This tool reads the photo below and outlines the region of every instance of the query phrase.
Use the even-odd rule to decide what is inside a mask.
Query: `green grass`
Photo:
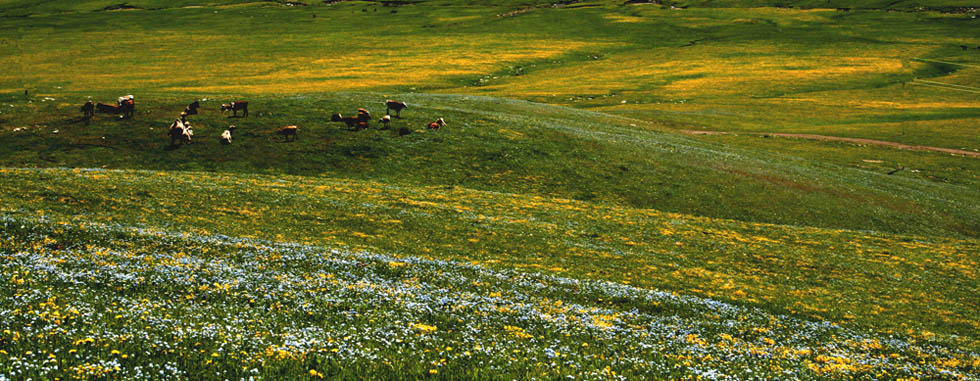
[[[980,63],[980,40],[972,32],[978,22],[973,13],[838,11],[831,9],[713,8],[738,4],[711,2],[680,11],[653,5],[624,6],[610,2],[587,2],[564,8],[536,7],[509,17],[500,16],[535,2],[513,2],[495,4],[425,2],[393,8],[359,1],[292,7],[265,1],[228,6],[218,2],[199,8],[169,8],[162,2],[130,2],[150,10],[104,12],[100,1],[65,6],[57,1],[22,9],[33,17],[2,17],[0,41],[0,89],[18,92],[25,88],[42,95],[148,92],[191,93],[199,96],[285,94],[352,90],[391,93],[414,91],[475,94],[539,101],[675,122],[701,129],[800,132],[891,139],[910,144],[978,149],[976,93],[917,85],[902,87],[901,82],[918,78],[980,88],[975,71]],[[895,9],[916,9],[916,2],[892,3]],[[925,7],[942,8],[954,2],[933,2]],[[917,58],[964,64],[969,66],[939,64]],[[853,8],[882,6],[869,1]]]
[[[183,373],[238,377],[253,371],[264,377],[294,377],[311,369],[340,377],[415,377],[434,369],[445,377],[551,377],[612,372],[628,378],[692,377],[708,370],[739,378],[760,372],[802,378],[835,377],[939,377],[939,370],[977,374],[980,357],[962,349],[977,348],[977,242],[946,239],[777,226],[708,219],[638,209],[601,206],[569,200],[453,188],[402,186],[355,180],[197,173],[52,169],[3,171],[1,186],[12,191],[0,212],[6,214],[0,248],[3,298],[5,351],[19,360],[0,364],[12,377],[50,377],[59,374],[43,367],[53,349],[61,370],[89,364],[110,368],[107,373],[130,377],[139,369],[167,364]]]
[[[139,116],[129,121],[98,114],[88,126],[77,121],[75,102],[60,100],[16,105],[11,109],[26,108],[28,118],[10,121],[14,126],[37,122],[46,127],[0,132],[7,143],[0,150],[6,166],[69,166],[174,170],[205,170],[245,173],[276,173],[385,181],[400,184],[459,186],[472,189],[542,195],[716,217],[784,224],[936,235],[977,236],[980,232],[977,188],[970,176],[949,184],[909,172],[887,177],[884,173],[792,157],[774,157],[770,151],[753,148],[735,149],[669,133],[658,124],[585,111],[500,99],[462,96],[405,94],[398,96],[412,105],[389,131],[371,129],[353,133],[327,117],[334,112],[351,112],[361,106],[377,111],[385,98],[380,94],[352,93],[344,94],[316,94],[279,98],[252,97],[249,118],[230,119],[217,111],[216,101],[205,101],[200,115],[191,118],[196,125],[194,143],[170,150],[166,130],[175,113],[194,98],[138,97]],[[283,143],[272,134],[276,128],[289,124],[300,125],[300,137],[296,143]],[[231,122],[237,125],[235,144],[221,147],[216,138]],[[424,125],[442,116],[450,124],[441,131],[425,131]],[[965,174],[976,173],[975,159],[957,159],[968,165]],[[405,126],[418,132],[401,138],[393,131]]]
[[[561,378],[685,379],[708,378],[977,378],[980,373],[979,315],[980,160],[942,154],[748,135],[686,136],[676,130],[804,133],[876,139],[978,151],[977,12],[961,1],[832,2],[720,1],[673,1],[663,5],[589,1],[554,7],[543,1],[420,1],[395,7],[362,0],[292,6],[279,2],[133,0],[134,10],[109,10],[120,1],[0,1],[0,298],[0,379],[192,377],[288,379],[305,378]],[[328,117],[366,107],[378,118],[390,97],[411,104],[390,130],[348,131]],[[87,100],[110,102],[122,94],[136,94],[138,114],[127,121],[104,115],[81,121],[78,107]],[[202,98],[193,144],[169,148],[165,129],[188,103]],[[249,100],[250,118],[229,119],[217,106],[231,100]],[[299,140],[285,143],[273,135],[277,127],[299,124]],[[219,145],[217,136],[232,123],[238,126],[233,145]],[[449,124],[437,132],[423,127],[440,116]]]

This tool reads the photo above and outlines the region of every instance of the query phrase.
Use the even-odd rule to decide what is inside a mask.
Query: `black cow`
[[[395,118],[400,118],[400,111],[405,108],[407,108],[407,103],[391,100],[386,100],[386,114],[390,114],[390,110],[395,110],[396,112]]]
[[[197,109],[201,106],[200,105],[199,101],[195,101],[187,106],[184,111],[188,115],[197,115],[198,113]]]
[[[135,105],[132,99],[124,101],[121,105],[117,106],[108,104],[98,103],[95,106],[95,111],[100,113],[117,114],[122,114],[122,117],[126,118],[130,118],[134,116],[135,110]]]
[[[248,102],[244,101],[236,101],[229,104],[222,104],[221,109],[222,112],[227,111],[233,111],[233,117],[237,117],[237,113],[240,109],[243,113],[243,117],[248,117]]]
[[[83,118],[87,119],[91,118],[94,115],[95,105],[92,101],[89,101],[85,103],[85,104],[81,106],[80,110],[83,114]]]
[[[278,129],[276,132],[277,135],[282,135],[285,141],[289,141],[291,136],[294,142],[297,138],[298,127],[295,125],[289,125]]]

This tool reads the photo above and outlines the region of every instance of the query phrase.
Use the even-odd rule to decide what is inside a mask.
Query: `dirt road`
[[[894,142],[870,139],[842,137],[808,134],[776,133],[746,132],[730,132],[710,131],[682,130],[681,132],[692,135],[758,135],[816,140],[821,141],[839,141],[857,144],[861,144],[885,146],[899,149],[919,151],[928,151],[937,152],[980,158],[980,152],[930,146],[910,145]]]

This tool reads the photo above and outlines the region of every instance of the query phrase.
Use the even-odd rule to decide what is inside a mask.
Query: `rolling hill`
[[[813,134],[978,151],[977,10],[960,1],[838,2],[705,1],[638,2],[428,1],[245,2],[241,1],[0,1],[0,157],[0,378],[229,378],[658,379],[980,379],[980,277],[980,159],[848,142],[792,139],[790,134]],[[388,98],[410,104],[388,129],[349,130],[329,117],[367,108],[377,120]],[[101,113],[85,120],[77,109],[88,100],[110,103],[119,95],[136,94],[137,114],[129,120]],[[170,146],[166,128],[191,101],[201,101],[191,144]],[[218,107],[235,99],[250,101],[249,118],[231,118]],[[285,142],[273,133],[284,125],[299,125],[298,140]],[[237,125],[233,145],[220,145],[217,136],[230,125]],[[438,117],[449,123],[439,131],[424,128]]]

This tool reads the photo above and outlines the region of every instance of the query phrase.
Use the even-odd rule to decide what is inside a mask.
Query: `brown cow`
[[[356,117],[344,117],[340,114],[335,114],[331,116],[331,121],[336,122],[344,122],[349,128],[354,129],[365,129],[369,127],[369,122],[371,118],[370,113],[366,110],[362,108],[358,108],[358,112]]]
[[[429,129],[439,129],[444,126],[446,125],[446,123],[443,118],[440,118],[434,122],[430,123],[428,126]]]

